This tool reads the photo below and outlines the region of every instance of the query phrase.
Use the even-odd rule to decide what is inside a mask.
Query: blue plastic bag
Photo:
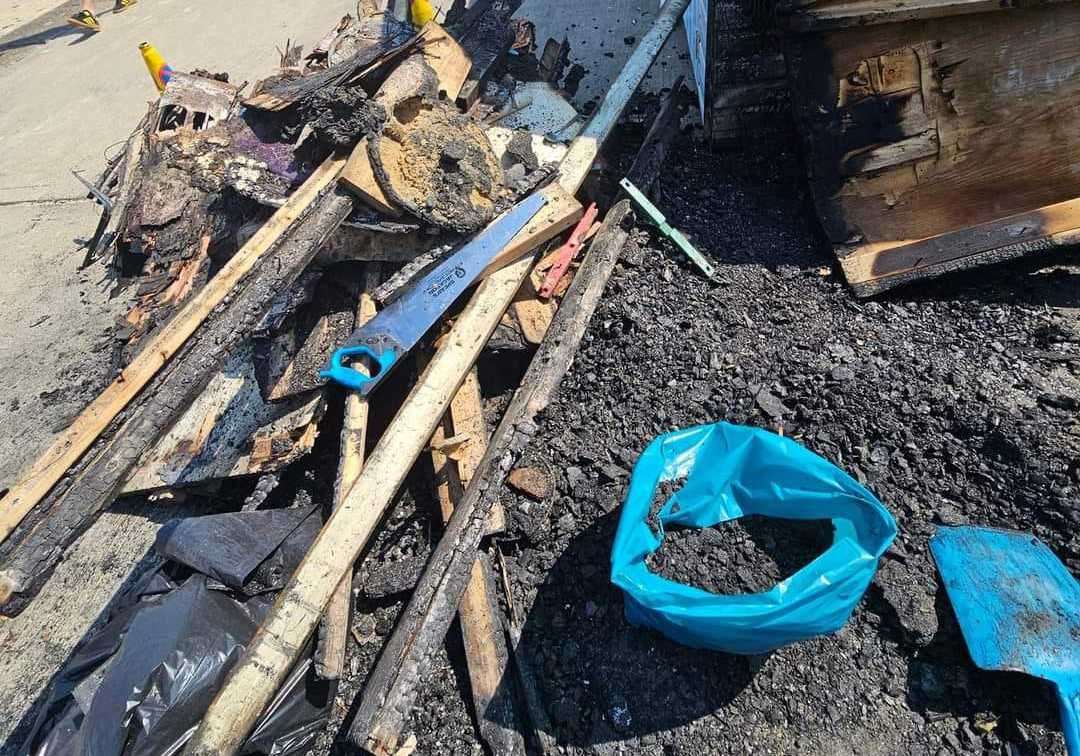
[[[741,654],[756,654],[841,628],[873,578],[879,558],[896,536],[895,520],[873,494],[831,463],[790,440],[760,429],[720,423],[671,432],[653,440],[635,465],[613,546],[611,579],[625,594],[625,615],[633,625],[649,627],[684,645]],[[812,562],[765,593],[741,595],[719,595],[662,578],[647,569],[645,558],[661,547],[664,525],[675,524],[705,528],[747,515],[800,519],[831,519],[834,526],[834,543]],[[661,533],[655,533],[647,522],[654,494],[659,483],[684,479],[683,486],[664,503],[659,515]]]

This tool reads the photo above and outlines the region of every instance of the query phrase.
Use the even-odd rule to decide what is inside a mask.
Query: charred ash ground
[[[1080,268],[1063,255],[913,285],[876,300],[860,301],[845,286],[817,226],[799,157],[789,137],[716,152],[684,135],[661,179],[660,207],[718,265],[719,277],[711,283],[642,223],[634,231],[556,402],[547,410],[523,464],[544,470],[556,485],[543,502],[505,491],[510,527],[487,548],[502,550],[523,635],[519,653],[536,676],[553,735],[565,753],[1063,754],[1056,703],[1049,686],[1019,674],[981,672],[971,662],[928,550],[928,539],[940,524],[970,523],[1028,530],[1049,544],[1075,575],[1080,569],[1080,426]],[[621,594],[608,580],[610,549],[629,472],[646,443],[664,431],[720,420],[780,430],[866,483],[896,517],[900,531],[869,590],[842,632],[760,656],[742,657],[685,648],[625,621]],[[430,484],[419,469],[358,571],[356,612],[347,668],[320,753],[349,751],[338,730],[438,537]],[[672,578],[725,594],[762,590],[814,558],[829,542],[828,525],[752,519],[718,528],[671,533],[652,566]],[[419,697],[412,723],[420,753],[482,753],[472,720],[461,637],[455,625]],[[507,396],[489,379],[485,386],[493,423]]]

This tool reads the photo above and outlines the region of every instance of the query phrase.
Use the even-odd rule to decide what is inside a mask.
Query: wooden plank
[[[340,581],[347,574],[486,343],[534,262],[525,257],[490,275],[477,290],[386,431],[342,506],[334,512],[271,610],[209,708],[184,753],[190,756],[230,756],[239,748],[301,652]],[[560,165],[560,184],[568,194],[577,193],[597,154],[687,6],[688,0],[668,0],[649,31],[645,34],[588,125],[574,141]],[[427,657],[434,636],[441,640],[446,628],[434,625],[418,647],[408,648],[402,643],[413,625],[400,625],[392,646],[380,657],[377,688],[389,684],[392,690],[366,694],[361,706],[369,715],[354,722],[350,737],[365,744],[398,741],[395,730],[373,732],[367,719],[380,712],[391,697],[399,719],[407,714],[415,688],[399,691],[394,684],[399,663],[420,651],[420,661]],[[448,533],[473,516],[468,492],[449,525]],[[478,531],[483,532],[493,499],[489,498]],[[563,370],[568,368],[573,345],[568,338]],[[478,535],[464,569],[474,562]],[[596,299],[601,295],[605,278],[594,288]],[[448,598],[456,609],[461,591]],[[430,567],[422,581],[431,586]],[[412,671],[419,674],[424,664],[414,664]],[[416,615],[412,602],[406,613]],[[475,477],[468,491],[478,487]]]
[[[398,217],[402,216],[402,210],[392,203],[377,182],[372,168],[368,151],[368,141],[365,137],[358,144],[351,154],[340,176],[341,183],[371,207],[379,212],[392,217]]]
[[[455,396],[443,421],[433,434],[431,447],[437,495],[444,520],[448,520],[456,500],[460,499],[486,449],[489,433],[484,415],[478,375],[475,367],[469,373]],[[502,506],[498,505],[493,508],[488,534],[502,532],[505,528],[506,516]],[[457,436],[463,437],[464,442],[451,450],[443,448],[447,440]]]
[[[516,260],[561,233],[575,223],[583,213],[583,207],[568,191],[558,184],[554,184],[541,190],[549,199],[548,203],[536,214],[510,244],[495,256],[482,275],[486,276]]]
[[[917,0],[900,3],[887,3],[880,0],[841,0],[837,2],[816,2],[803,5],[784,17],[783,22],[786,27],[796,31],[819,31],[940,18],[959,15],[975,14],[1035,7],[1071,0],[1020,0],[1006,3],[999,0]]]
[[[513,704],[512,686],[508,684],[509,656],[494,588],[494,578],[491,565],[485,553],[479,551],[472,565],[469,580],[463,593],[458,612],[467,661],[475,714],[481,736],[493,753],[510,756],[526,753],[524,739],[515,727],[516,717]]]
[[[945,273],[991,262],[998,262],[1073,243],[1080,229],[1080,197],[1032,211],[925,239],[894,245],[865,245],[840,259],[846,277],[860,296],[868,296],[912,280]]]
[[[423,52],[426,60],[435,72],[439,81],[440,90],[451,102],[457,99],[472,67],[472,61],[469,55],[456,40],[452,37],[435,21],[431,21],[421,29],[420,35],[424,42]]]
[[[316,198],[322,195],[337,177],[344,164],[344,158],[329,158],[316,171],[260,229],[143,349],[114,382],[99,395],[28,469],[0,502],[0,543],[5,540],[31,509],[41,501],[106,428],[186,342],[216,307],[224,301],[237,285],[296,222],[302,218]]]
[[[352,570],[344,576],[330,600],[325,613],[314,660],[316,672],[321,679],[339,680],[344,668],[352,606]],[[356,392],[348,392],[345,398],[345,407],[340,442],[338,475],[335,484],[333,506],[335,510],[342,506],[348,493],[356,482],[363,467],[366,443],[369,409],[367,399]],[[376,315],[376,303],[371,294],[382,279],[379,264],[371,264],[365,271],[365,282],[359,301],[356,318],[357,327],[364,325]]]

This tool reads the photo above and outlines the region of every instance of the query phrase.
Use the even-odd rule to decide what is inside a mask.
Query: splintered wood
[[[866,16],[870,4],[819,1],[800,8],[790,23],[797,28],[837,29],[792,37],[789,55],[795,113],[810,150],[812,187],[820,216],[848,279],[858,293],[868,295],[912,279],[1023,255],[1065,243],[1080,226],[1074,200],[1080,196],[1080,122],[1074,117],[1080,95],[1080,78],[1073,73],[1080,56],[1080,4],[1065,3],[996,12],[1000,4],[945,0],[900,6],[888,13]],[[1016,44],[1020,39],[1038,39],[1038,44]]]
[[[285,233],[292,228],[319,196],[335,181],[344,164],[344,159],[333,158],[326,161],[285,204],[229,261],[140,352],[115,381],[87,407],[52,445],[21,475],[18,483],[3,497],[0,518],[0,542],[6,539],[27,514],[59,481],[106,428],[152,379],[215,309]]]

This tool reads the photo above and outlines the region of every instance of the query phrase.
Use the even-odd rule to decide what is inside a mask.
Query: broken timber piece
[[[443,421],[433,434],[431,446],[437,496],[444,521],[449,520],[455,503],[460,499],[483,455],[489,434],[483,410],[478,374],[475,366],[469,373],[453,399]],[[487,534],[499,533],[505,529],[506,519],[505,511],[500,504],[493,508]]]
[[[535,266],[516,297],[512,307],[517,324],[526,343],[535,346],[541,343],[546,334],[558,305],[553,299],[543,297],[540,292],[546,275],[557,262],[562,249],[558,247],[546,254]],[[569,276],[562,276],[553,294],[561,296],[569,284]],[[600,224],[594,224],[585,235],[585,240],[589,239],[595,234]]]
[[[557,183],[540,190],[548,199],[547,204],[533,217],[514,241],[495,256],[482,275],[487,276],[516,260],[526,253],[534,250],[541,244],[550,240],[581,218],[583,207],[561,183]]]
[[[494,754],[524,754],[524,742],[512,723],[515,719],[510,688],[504,683],[508,668],[508,656],[496,599],[491,564],[482,552],[477,555],[458,613],[464,646],[476,721],[482,738]],[[433,439],[432,458],[436,473],[437,492],[444,522],[449,520],[487,446],[487,434],[477,373],[474,366],[458,391]],[[440,441],[445,441],[447,434],[454,436],[464,435],[464,441],[451,457],[437,446]],[[505,518],[501,505],[495,504],[488,530],[492,530],[491,520]]]
[[[553,301],[541,299],[535,279],[539,276],[535,267],[533,271],[524,282],[513,304],[513,311],[522,335],[527,343],[536,346],[543,342],[558,305]]]
[[[211,704],[184,753],[190,756],[229,756],[235,754],[299,656],[342,578],[349,572],[518,289],[533,267],[533,259],[523,258],[492,274],[481,284],[384,433],[345,501],[331,516]],[[418,675],[426,671],[432,647],[441,641],[460,601],[465,579],[439,594],[437,583],[446,567],[455,579],[467,577],[495,495],[485,495],[482,520],[477,522],[478,485],[501,456],[504,431],[492,442],[478,472],[454,514],[432,564],[422,577],[423,599],[416,593],[365,689],[361,709],[350,730],[350,739],[379,754],[393,753],[400,738],[401,723],[411,707]],[[577,192],[604,142],[688,5],[689,0],[668,0],[582,133],[574,141],[560,164],[560,185],[569,195]],[[556,319],[574,327],[544,345],[532,363],[555,373],[515,396],[510,408],[523,415],[532,414],[524,394],[534,392],[547,397],[555,390],[549,383],[564,373],[584,331],[584,312],[592,313],[625,239],[608,238],[621,230],[598,234],[582,267],[597,265],[594,275],[577,275],[565,301],[588,295],[591,304],[561,309]],[[450,536],[460,534],[467,522],[474,541],[455,552]],[[558,233],[533,228],[534,248]],[[433,592],[450,612],[428,612]],[[417,645],[409,648],[407,639],[416,639]],[[400,676],[404,664],[412,671]],[[528,226],[518,237],[531,234]]]
[[[435,21],[431,21],[420,31],[420,36],[424,43],[423,54],[429,66],[434,70],[439,81],[439,90],[452,102],[456,100],[465,82],[472,67],[472,62],[468,53]]]
[[[503,0],[493,0],[480,16],[474,20],[461,37],[460,44],[472,61],[472,68],[457,98],[457,104],[466,111],[473,106],[480,97],[484,83],[488,75],[504,57],[515,40],[515,33],[510,20],[513,11],[512,4]]]
[[[224,302],[238,285],[310,209],[313,203],[332,187],[344,163],[343,159],[334,158],[325,162],[226,264],[146,345],[115,381],[98,396],[30,467],[0,502],[0,542],[5,541],[19,523],[57,484],[111,423],[184,345],[216,308]],[[16,587],[0,587],[0,602]]]
[[[334,680],[340,679],[344,666],[352,603],[352,571],[350,570],[340,582],[327,607],[322,623],[322,628],[314,659],[316,673],[321,679]],[[357,392],[349,392],[346,396],[340,443],[339,466],[334,492],[334,508],[339,508],[358,477],[363,466],[368,422],[368,401]],[[356,321],[358,328],[369,321],[376,315],[376,305],[371,293],[379,283],[381,272],[379,264],[371,264],[365,272],[365,282],[358,307]]]
[[[1051,75],[1063,61],[1080,59],[1080,3],[1044,3],[1022,8],[980,0],[928,0],[897,5],[830,0],[798,5],[779,17],[788,30],[785,41],[793,114],[804,144],[817,213],[846,279],[858,296],[869,296],[915,280],[1052,250],[1078,237],[1080,226],[1080,122],[1062,117],[1080,98],[1080,77]],[[1016,50],[1016,39],[1037,39],[1040,43],[1021,54]],[[1029,82],[1042,81],[1035,97]]]
[[[379,212],[392,217],[401,217],[402,210],[392,203],[377,181],[371,165],[371,161],[368,151],[368,141],[365,137],[358,143],[357,148],[352,152],[340,178],[341,183],[371,207]]]
[[[669,91],[663,96],[659,110],[627,174],[627,178],[641,190],[648,197],[653,185],[659,177],[672,143],[679,132],[679,124],[687,109],[682,99],[682,87],[684,78],[680,76],[676,80]]]
[[[395,753],[420,683],[451,622],[467,582],[492,504],[500,493],[505,477],[535,430],[536,415],[547,406],[570,365],[628,235],[621,225],[629,212],[629,203],[621,202],[609,212],[550,327],[549,336],[540,347],[491,440],[485,456],[427,566],[365,686],[349,736],[354,745],[378,756]],[[577,191],[603,143],[687,7],[689,0],[668,0],[647,31],[589,123],[572,144],[561,165],[560,182],[566,189]]]
[[[235,352],[167,432],[140,461],[122,488],[124,494],[185,486],[207,481],[276,471],[311,451],[327,402],[322,394],[294,397],[282,402],[268,402],[263,399],[255,374],[250,346],[245,345]]]

